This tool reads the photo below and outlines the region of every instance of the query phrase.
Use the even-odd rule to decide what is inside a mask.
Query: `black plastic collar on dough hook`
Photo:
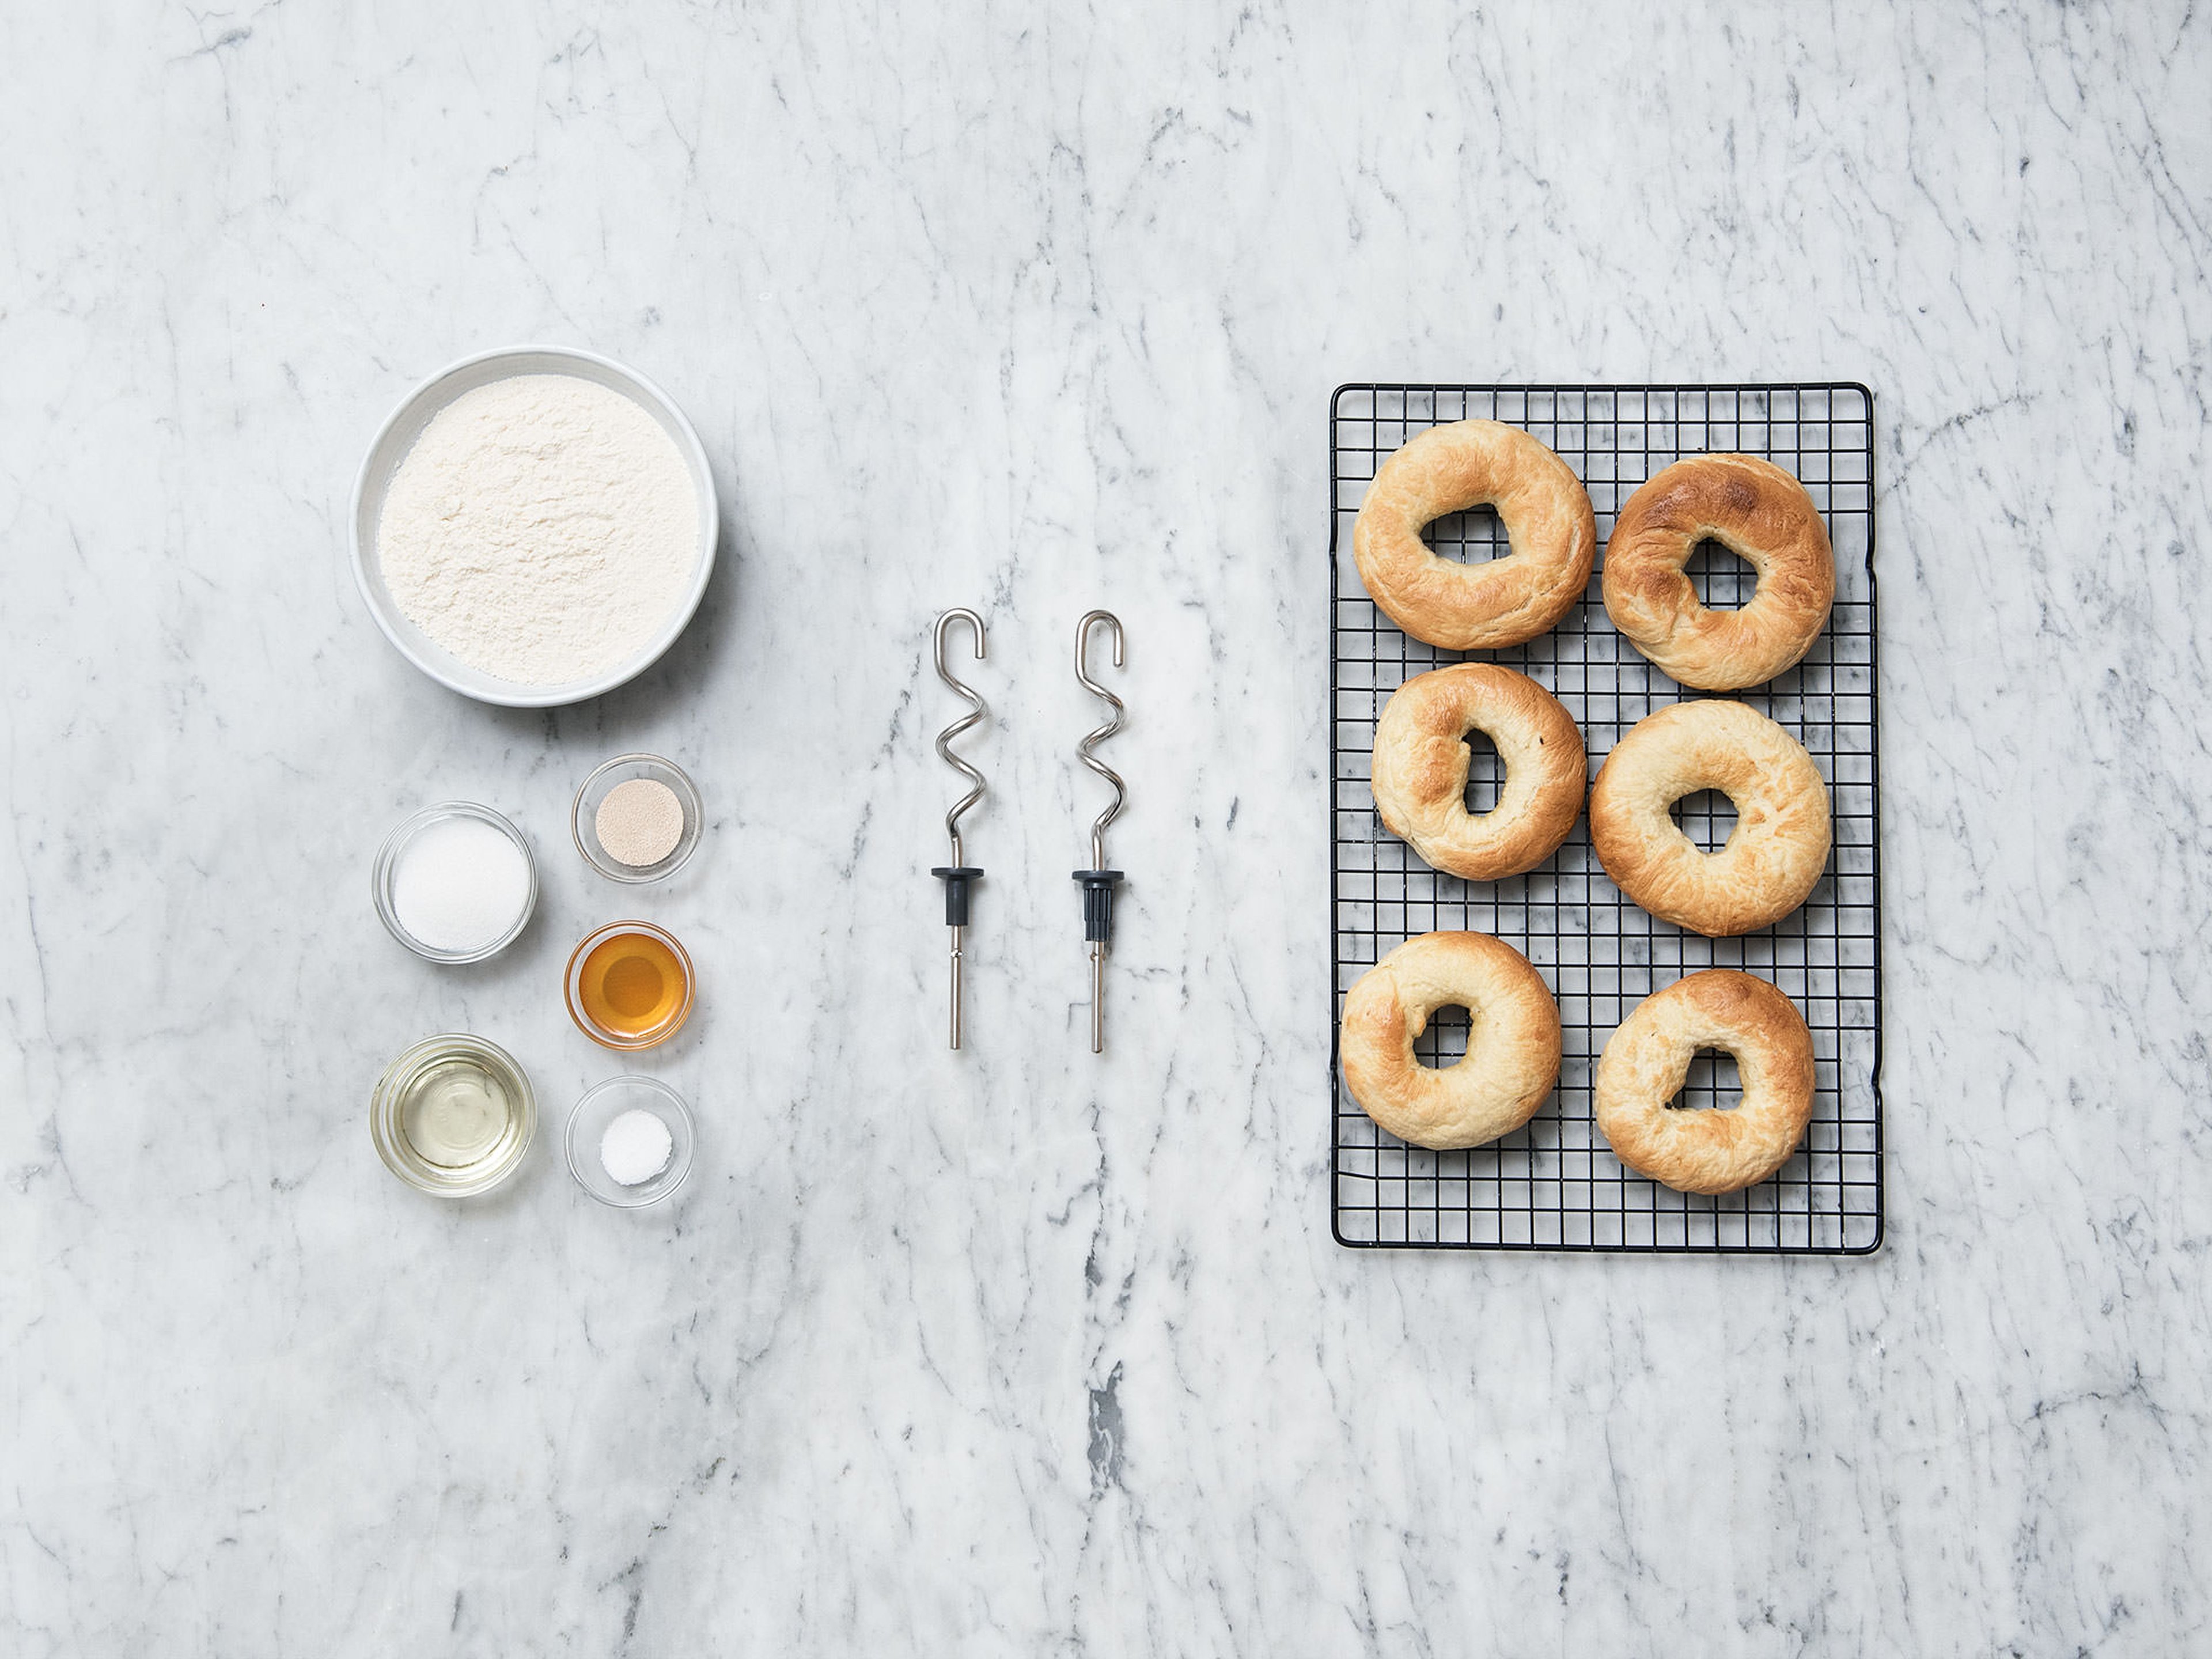
[[[945,921],[947,927],[965,928],[969,924],[969,884],[985,873],[979,866],[934,866],[930,872],[945,883]]]
[[[1085,938],[1087,942],[1111,943],[1114,890],[1125,876],[1123,872],[1109,868],[1073,871],[1073,878],[1083,884]]]

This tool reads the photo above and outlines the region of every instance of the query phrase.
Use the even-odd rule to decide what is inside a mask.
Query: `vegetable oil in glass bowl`
[[[380,1155],[396,1176],[422,1191],[441,1196],[468,1196],[495,1188],[518,1167],[534,1134],[537,1116],[534,1096],[521,1067],[498,1046],[465,1034],[429,1037],[405,1052],[387,1068],[372,1099],[372,1134]]]

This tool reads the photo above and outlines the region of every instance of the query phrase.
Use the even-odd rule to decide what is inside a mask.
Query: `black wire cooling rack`
[[[1563,1024],[1563,1064],[1557,1093],[1520,1132],[1471,1152],[1437,1152],[1408,1146],[1377,1127],[1347,1094],[1332,1042],[1334,1230],[1346,1246],[1717,1253],[1863,1254],[1880,1246],[1882,1224],[1872,393],[1856,384],[1647,386],[1343,386],[1332,400],[1331,729],[1334,1013],[1358,975],[1402,939],[1439,928],[1489,932],[1520,948],[1557,994]],[[1443,652],[1407,637],[1367,598],[1349,550],[1352,522],[1379,463],[1424,428],[1474,416],[1526,428],[1567,460],[1589,490],[1601,550],[1619,507],[1641,482],[1678,457],[1715,451],[1759,454],[1796,475],[1825,513],[1838,560],[1838,594],[1827,629],[1799,665],[1766,686],[1730,695],[1767,714],[1802,740],[1832,787],[1834,842],[1829,866],[1806,906],[1777,926],[1740,939],[1709,940],[1652,918],[1615,889],[1595,858],[1584,817],[1557,854],[1534,872],[1496,883],[1473,883],[1433,871],[1379,823],[1369,786],[1374,726],[1390,693],[1414,673],[1478,655],[1526,672],[1559,696],[1582,729],[1592,771],[1634,722],[1664,704],[1696,696],[1649,664],[1609,623],[1595,573],[1583,600],[1554,630],[1520,647],[1478,654]],[[1592,1071],[1607,1036],[1644,996],[1688,972],[1734,966],[1775,981],[1808,1017],[1817,1064],[1814,1104],[1806,1143],[1772,1181],[1718,1199],[1681,1194],[1629,1172],[1613,1156],[1591,1116]],[[1430,544],[1449,557],[1483,559],[1505,550],[1495,514],[1482,508],[1431,526]],[[1688,568],[1706,604],[1726,607],[1747,601],[1756,578],[1735,556],[1705,546]],[[1735,815],[1725,797],[1707,794],[1680,804],[1675,817],[1693,840],[1711,849],[1725,840]],[[1684,1092],[1685,1105],[1716,1105],[1735,1092],[1734,1062],[1700,1054]],[[1430,1065],[1465,1052],[1466,1014],[1447,1010],[1415,1045]],[[1474,738],[1469,809],[1494,805],[1502,773],[1494,750]]]

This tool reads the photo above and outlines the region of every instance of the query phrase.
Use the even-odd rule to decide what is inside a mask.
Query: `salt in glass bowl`
[[[528,841],[512,822],[491,808],[475,803],[447,800],[425,808],[402,822],[387,836],[377,854],[372,872],[373,896],[378,915],[389,933],[405,947],[428,961],[451,966],[484,961],[507,947],[526,928],[540,893],[535,862]],[[441,950],[414,937],[401,922],[395,908],[393,886],[400,855],[416,836],[434,824],[467,817],[489,823],[504,834],[521,852],[528,873],[527,894],[517,920],[506,932],[483,946],[465,951]]]
[[[691,778],[671,761],[646,752],[616,756],[592,770],[576,792],[572,810],[572,834],[578,850],[592,868],[609,879],[627,884],[643,884],[665,879],[687,862],[701,842],[704,806]],[[667,787],[677,797],[683,811],[683,829],[677,845],[665,858],[648,866],[629,866],[615,858],[599,841],[596,817],[607,795],[620,785],[640,778]]]
[[[523,345],[488,351],[461,359],[424,380],[403,399],[373,439],[356,480],[349,521],[349,551],[356,584],[379,629],[416,668],[452,690],[487,703],[520,708],[562,707],[599,696],[643,673],[674,644],[698,608],[714,569],[719,534],[719,505],[710,469],[696,432],[671,398],[642,374],[599,354],[562,346]],[[377,545],[378,524],[391,482],[423,430],[447,406],[478,386],[522,375],[563,375],[587,380],[629,398],[661,425],[684,459],[693,487],[699,528],[698,562],[686,591],[653,638],[625,661],[592,678],[558,685],[529,685],[505,680],[467,663],[429,637],[399,606],[385,582]]]
[[[433,1196],[465,1197],[486,1193],[503,1183],[520,1164],[534,1137],[538,1119],[534,1094],[524,1069],[505,1050],[485,1040],[468,1034],[445,1034],[425,1038],[397,1057],[381,1075],[372,1097],[370,1116],[371,1137],[386,1167],[408,1185]],[[409,1133],[405,1109],[416,1086],[437,1068],[457,1061],[490,1075],[507,1097],[507,1116],[483,1152],[464,1164],[447,1164],[417,1148]]]
[[[686,1103],[672,1087],[652,1077],[629,1073],[596,1085],[580,1097],[568,1116],[565,1138],[566,1158],[573,1176],[586,1193],[602,1203],[618,1208],[640,1208],[665,1200],[682,1186],[690,1170],[696,1139],[694,1121]],[[672,1144],[668,1164],[654,1177],[633,1186],[623,1186],[609,1175],[599,1154],[603,1136],[614,1120],[633,1109],[651,1111],[668,1128]]]

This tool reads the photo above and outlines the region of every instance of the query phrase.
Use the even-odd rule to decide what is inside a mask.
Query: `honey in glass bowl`
[[[567,979],[568,1004],[573,1018],[586,1036],[607,1047],[626,1050],[652,1047],[676,1033],[688,1016],[694,996],[694,972],[689,957],[673,936],[647,922],[627,921],[610,924],[585,939],[572,957]]]

